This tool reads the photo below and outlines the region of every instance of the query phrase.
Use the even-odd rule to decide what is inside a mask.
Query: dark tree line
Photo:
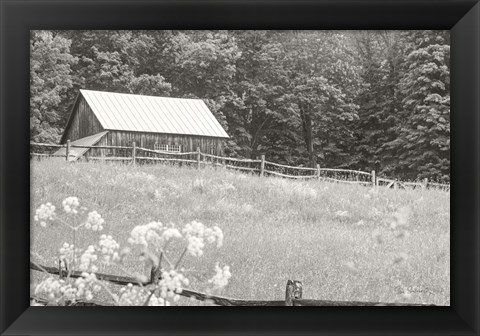
[[[149,95],[202,98],[232,138],[227,142],[227,154],[255,158],[264,153],[271,161],[296,165],[314,165],[318,163],[325,167],[358,169],[368,171],[375,169],[379,174],[411,180],[424,178],[444,182],[449,182],[450,152],[450,44],[448,31],[147,31],[36,31],[31,33],[31,137],[33,141],[58,142],[79,88]]]

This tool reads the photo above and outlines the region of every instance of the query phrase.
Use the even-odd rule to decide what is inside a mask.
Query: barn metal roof
[[[70,142],[70,145],[81,146],[93,146],[99,142],[109,131],[104,131],[99,133],[89,136]],[[70,148],[69,155],[69,161],[75,161],[89,150],[91,148]],[[66,155],[66,148],[61,148],[53,154],[57,155]]]
[[[104,129],[160,133],[183,134],[227,138],[229,137],[216,118],[201,99],[189,99],[149,96],[86,90],[79,90],[102,125]]]

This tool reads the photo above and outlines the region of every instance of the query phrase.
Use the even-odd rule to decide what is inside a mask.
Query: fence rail
[[[207,301],[220,306],[435,306],[432,304],[425,304],[394,302],[392,303],[349,301],[339,301],[302,299],[303,291],[303,286],[300,281],[288,280],[285,293],[285,300],[247,300],[230,298],[210,295],[188,289],[183,289],[179,295],[184,297],[191,298],[201,301]],[[148,282],[143,282],[133,277],[95,273],[97,280],[106,281],[118,285],[126,285],[131,284],[135,286],[146,286],[155,283],[156,279],[153,275]],[[42,265],[30,261],[30,269],[36,271],[43,272],[48,274],[57,275],[61,278],[81,278],[83,272]],[[85,306],[110,306],[114,304],[94,301],[77,301],[68,305]],[[42,304],[47,305],[49,300],[31,294],[30,299]],[[157,274],[152,268],[151,274]]]
[[[132,156],[103,156],[101,157],[89,156],[87,160],[104,161],[130,161],[134,163],[138,161],[146,162],[152,161],[176,162],[182,164],[196,164],[198,169],[202,165],[212,165],[216,167],[220,166],[225,168],[246,171],[260,174],[261,176],[268,175],[272,175],[285,178],[298,179],[318,179],[331,182],[353,184],[380,186],[384,186],[395,189],[437,189],[449,191],[450,185],[441,183],[431,182],[425,179],[421,182],[404,182],[393,179],[378,177],[374,170],[370,173],[362,171],[347,169],[321,168],[318,164],[316,168],[306,167],[297,167],[266,161],[263,154],[260,160],[233,158],[214,155],[200,152],[199,148],[194,152],[177,152],[154,150],[138,147],[133,142],[132,147],[118,146],[85,146],[71,145],[68,140],[66,145],[62,145],[30,142],[30,145],[50,149],[66,148],[65,154],[59,155],[48,153],[39,153],[31,152],[31,157],[64,157],[67,161],[71,161],[70,158],[75,156],[70,153],[70,148],[98,149],[129,150]],[[138,152],[142,152],[157,155],[155,156],[138,156]],[[266,169],[265,166],[281,168],[281,171],[275,171],[271,169]],[[295,175],[286,173],[286,170],[292,170],[297,171]],[[185,156],[188,158],[177,158],[177,156]],[[301,175],[307,172],[312,172],[308,175]],[[159,155],[168,156],[170,157],[158,157]],[[333,173],[334,177],[326,176]],[[343,174],[343,178],[338,177]],[[365,180],[360,180],[361,176]],[[355,175],[354,179],[351,175]]]
[[[265,161],[265,165],[266,164],[283,168],[294,169],[301,170],[312,171],[316,172],[317,170],[316,168],[306,167],[297,167],[286,165],[275,163],[267,161]],[[326,170],[328,169],[324,169],[322,170]]]
[[[318,176],[316,175],[290,175],[272,171],[268,170],[264,170],[265,173],[273,175],[287,178],[300,179],[312,179],[310,178],[318,179]]]

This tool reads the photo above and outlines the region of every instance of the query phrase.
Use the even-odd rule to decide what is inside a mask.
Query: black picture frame
[[[0,163],[1,167],[0,230],[0,331],[2,335],[163,335],[244,334],[248,335],[377,334],[479,335],[479,325],[479,177],[480,47],[480,4],[473,0],[442,0],[400,1],[355,0],[319,1],[310,0],[232,1],[160,1],[108,0],[90,1],[56,0],[0,0],[1,48],[1,66]],[[206,308],[183,307],[163,309],[155,308],[97,307],[79,308],[29,307],[29,288],[30,282],[29,259],[30,166],[29,155],[29,30],[37,29],[221,29],[447,29],[451,31],[451,126],[452,136],[451,159],[451,307],[315,307],[288,309],[268,307]]]

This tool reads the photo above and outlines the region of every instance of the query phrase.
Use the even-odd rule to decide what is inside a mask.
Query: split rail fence
[[[317,300],[307,299],[303,299],[303,286],[300,281],[288,280],[285,292],[285,300],[250,300],[236,299],[218,296],[214,296],[184,288],[178,295],[189,298],[193,298],[199,301],[206,301],[215,305],[224,306],[435,306],[432,304],[426,304],[395,302],[391,303],[375,302],[345,301]],[[135,286],[147,286],[153,284],[158,281],[156,270],[152,268],[149,281],[145,282],[140,282],[137,278],[131,277],[96,273],[96,278],[100,281],[106,281],[118,285],[126,285],[131,284]],[[31,261],[30,266],[31,270],[57,275],[61,278],[78,278],[82,277],[82,272],[70,270],[61,267],[59,262],[59,268],[40,265]],[[91,301],[75,301],[66,304],[73,306],[110,306],[114,303],[110,303]],[[31,294],[30,299],[42,305],[47,305],[49,300]]]
[[[69,141],[64,145],[39,143],[31,142],[30,158],[61,157],[70,162],[79,158],[72,152],[75,148],[101,150],[101,156],[86,156],[81,159],[88,161],[113,162],[129,162],[135,164],[158,162],[193,166],[197,168],[208,165],[241,171],[262,176],[274,176],[292,179],[317,179],[329,182],[379,186],[396,189],[436,189],[450,191],[450,185],[432,182],[425,179],[420,182],[407,182],[377,176],[375,171],[367,172],[348,169],[341,169],[323,168],[318,165],[314,168],[310,167],[297,167],[266,161],[264,154],[258,160],[226,157],[202,153],[198,147],[196,152],[177,152],[154,150],[138,147],[133,142],[132,147],[108,146],[85,146],[71,145]],[[56,154],[51,152],[65,147],[65,154]]]

